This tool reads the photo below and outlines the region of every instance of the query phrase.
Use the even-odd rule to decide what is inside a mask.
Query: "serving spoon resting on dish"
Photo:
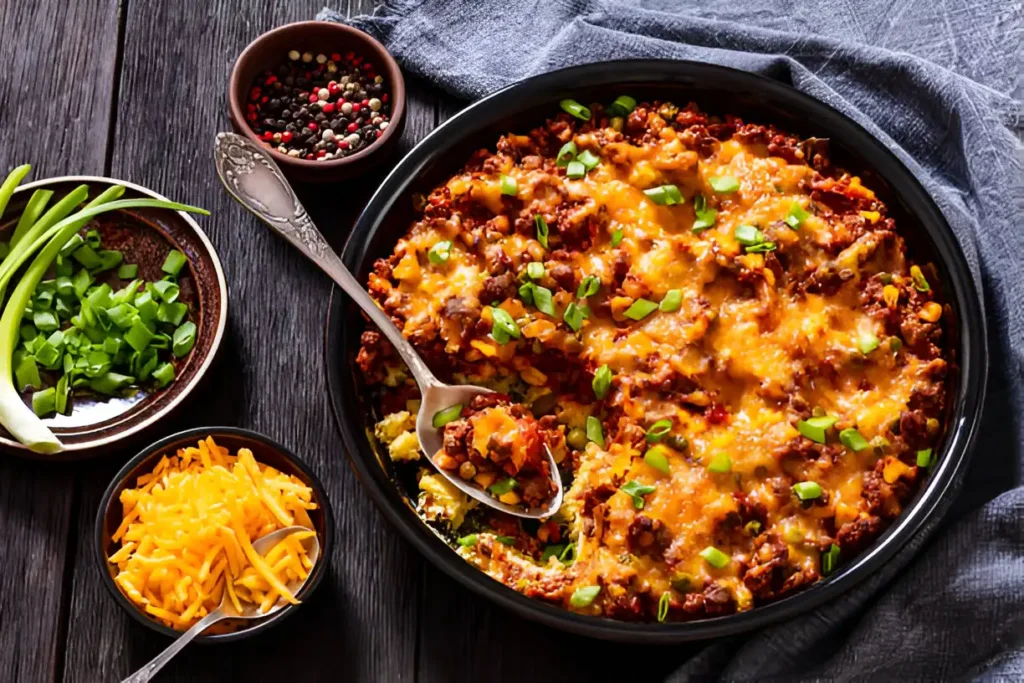
[[[544,448],[554,492],[543,506],[527,508],[520,505],[503,503],[476,484],[436,465],[433,456],[443,449],[442,431],[433,425],[433,417],[440,412],[458,405],[468,405],[475,396],[493,392],[486,388],[470,385],[447,385],[437,379],[399,329],[363,288],[322,236],[270,155],[262,148],[244,137],[230,133],[218,133],[215,143],[215,163],[219,177],[231,196],[302,253],[335,281],[352,299],[388,339],[409,368],[420,389],[421,404],[416,423],[416,433],[420,446],[427,458],[446,479],[467,495],[483,504],[514,516],[539,519],[549,517],[560,507],[562,500],[562,485],[557,466],[549,449]]]

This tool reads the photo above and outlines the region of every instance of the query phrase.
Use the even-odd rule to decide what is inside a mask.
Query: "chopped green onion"
[[[87,244],[84,244],[72,253],[72,257],[80,263],[84,267],[91,271],[100,267],[102,262],[98,254]]]
[[[155,282],[149,284],[159,297],[166,303],[172,303],[177,300],[180,290],[177,284],[163,280]]]
[[[747,224],[741,224],[734,230],[734,237],[738,243],[744,246],[750,247],[764,242],[764,234],[755,226]]]
[[[728,565],[732,561],[730,557],[720,550],[713,546],[708,546],[700,552],[700,556],[709,564],[714,568],[721,569]]]
[[[57,413],[63,414],[67,414],[68,401],[70,393],[69,380],[69,375],[66,371],[58,381],[55,391],[55,409]],[[70,359],[69,355],[66,359]]]
[[[585,177],[587,170],[585,166],[582,162],[573,159],[566,167],[566,177],[573,179],[581,179]]]
[[[553,296],[550,290],[541,286],[534,286],[533,293],[534,304],[540,312],[553,317],[555,316],[555,312],[553,304]]]
[[[511,546],[515,545],[516,541],[516,537],[497,535],[495,537],[496,540],[504,545]]]
[[[822,488],[818,483],[811,481],[805,481],[794,484],[792,488],[793,491],[801,501],[813,500],[819,498],[822,493]]]
[[[865,333],[860,335],[857,342],[858,348],[862,354],[867,355],[879,347],[879,341],[878,337],[871,333]]]
[[[101,242],[101,237],[98,231],[94,229],[91,229],[86,232],[85,241],[91,248],[96,249],[100,248]]]
[[[626,116],[632,112],[635,108],[637,103],[635,99],[629,96],[623,95],[616,98],[606,111],[613,116]]]
[[[855,428],[849,428],[840,431],[839,438],[841,443],[852,450],[858,452],[866,449],[870,447],[869,443]]]
[[[681,572],[673,575],[670,581],[672,588],[681,594],[684,594],[690,592],[694,586],[695,580],[691,574],[685,572]]]
[[[645,463],[656,470],[666,475],[670,474],[670,468],[668,458],[668,454],[665,448],[659,445],[648,448],[644,456]]]
[[[132,377],[109,371],[90,379],[89,386],[95,392],[107,395],[111,395],[134,382],[134,378]]]
[[[521,338],[521,332],[515,321],[508,312],[503,309],[491,306],[492,322],[492,329],[491,334],[495,341],[502,345],[506,344],[513,338],[517,339]]]
[[[813,417],[797,422],[797,429],[802,435],[811,440],[822,444],[826,443],[826,431],[836,423],[837,417],[821,416],[818,417]]]
[[[677,205],[683,203],[683,199],[680,191],[676,185],[667,184],[644,190],[644,194],[656,204],[666,206]]]
[[[576,543],[568,543],[564,551],[559,556],[559,561],[563,564],[568,566],[573,564],[577,556]]]
[[[518,290],[519,295],[524,304],[529,305],[534,305],[534,293],[536,286],[533,282],[526,282],[520,286]]]
[[[648,428],[645,438],[648,443],[656,443],[669,433],[673,425],[672,419],[665,418],[657,421]]]
[[[770,241],[766,241],[750,246],[744,248],[746,253],[765,253],[773,251],[777,249],[776,243]]]
[[[477,534],[470,534],[459,538],[457,542],[464,547],[472,547],[476,545],[478,541],[478,537]]]
[[[37,329],[43,332],[51,332],[60,328],[60,323],[55,314],[49,311],[35,311],[33,314],[33,323]]]
[[[515,178],[501,173],[500,180],[500,190],[502,195],[511,196],[516,196],[517,192],[517,183]]]
[[[157,320],[163,323],[167,323],[174,326],[179,326],[188,314],[188,306],[180,302],[170,304],[161,303],[157,310]]]
[[[572,161],[576,159],[578,151],[574,141],[570,140],[561,147],[556,158],[556,166],[561,167],[565,167]]]
[[[745,531],[751,536],[756,536],[760,533],[762,526],[761,522],[754,520],[750,520],[744,527]]]
[[[731,466],[732,464],[730,456],[724,452],[717,452],[712,456],[707,468],[710,472],[717,473],[727,473],[731,471]]]
[[[578,331],[582,328],[582,323],[586,316],[583,310],[575,303],[570,303],[564,312],[563,319],[566,324],[574,331]]]
[[[564,99],[559,102],[561,108],[568,113],[584,121],[589,121],[591,114],[591,110],[585,106],[572,99]]]
[[[61,354],[55,346],[49,343],[44,341],[42,345],[37,349],[34,355],[37,361],[49,369],[56,369],[56,365],[61,358]]]
[[[528,264],[526,269],[528,277],[534,280],[539,280],[545,276],[546,272],[544,264],[540,262],[532,262]]]
[[[606,364],[598,368],[593,377],[592,386],[595,396],[599,399],[604,399],[610,389],[612,378],[612,373],[609,366]]]
[[[551,557],[557,558],[565,549],[565,544],[555,544],[546,546],[540,558],[540,564],[547,564]]]
[[[132,280],[137,276],[138,270],[138,264],[126,264],[120,266],[118,270],[118,278],[125,280]]]
[[[601,586],[594,585],[577,588],[570,598],[571,606],[579,608],[590,606],[599,594],[601,590]]]
[[[657,486],[651,485],[642,485],[636,480],[631,480],[619,488],[632,498],[635,509],[643,509],[645,502],[644,496],[655,492]]]
[[[657,614],[657,619],[659,623],[664,623],[669,613],[671,598],[670,592],[664,591],[659,599]]]
[[[933,449],[930,448],[917,451],[916,456],[916,463],[918,467],[926,468],[930,468],[934,463]]]
[[[600,158],[588,150],[585,150],[576,157],[576,161],[583,164],[587,172],[594,169],[600,162]]]
[[[736,192],[740,189],[740,184],[738,180],[731,176],[711,176],[708,181],[714,191],[720,194],[728,194]]]
[[[445,264],[449,259],[453,242],[446,240],[438,242],[432,246],[428,252],[428,259],[431,264],[439,266]]]
[[[612,248],[617,247],[621,244],[624,234],[622,229],[616,229],[612,234],[611,240],[611,244]]]
[[[823,576],[828,576],[834,572],[838,564],[839,559],[841,552],[841,547],[833,543],[826,552],[821,555],[821,572]]]
[[[15,360],[14,374],[17,381],[18,391],[22,392],[29,388],[38,388],[42,387],[42,383],[36,361],[34,357],[30,355],[25,355]]]
[[[584,278],[578,288],[577,293],[577,298],[585,298],[595,295],[599,291],[601,283],[599,277],[591,275]]]
[[[931,289],[929,284],[920,267],[914,264],[910,269],[910,273],[913,283],[915,289],[920,292],[927,292]]]
[[[59,253],[60,257],[66,256],[71,254],[84,244],[85,244],[85,240],[78,233],[72,236]]]
[[[604,448],[605,444],[602,426],[600,420],[594,416],[588,416],[586,420],[586,435],[589,441],[592,441],[602,448]]]
[[[101,250],[97,255],[100,261],[100,263],[95,272],[99,272],[106,271],[118,266],[123,260],[123,253],[116,250]]]
[[[637,321],[641,320],[659,308],[658,304],[648,300],[641,298],[634,301],[629,308],[625,311],[624,315],[632,320]]]
[[[798,230],[804,222],[811,214],[805,210],[798,203],[793,202],[789,208],[788,212],[784,220],[789,227],[794,230]]]
[[[90,286],[93,280],[92,275],[87,270],[83,269],[78,271],[72,280],[74,291],[77,296],[82,297]]]
[[[663,312],[674,312],[680,308],[682,295],[680,289],[672,289],[667,291],[658,308]]]
[[[143,321],[136,319],[124,336],[125,341],[136,351],[140,352],[147,348],[154,338],[154,335]]]
[[[168,385],[173,380],[175,375],[173,365],[166,362],[157,367],[152,373],[152,377],[157,381],[159,387],[162,388]]]
[[[717,215],[717,210],[713,208],[708,208],[706,197],[702,194],[698,193],[694,198],[694,202],[695,220],[691,228],[693,233],[697,234],[714,226]]]
[[[511,492],[515,489],[517,483],[515,479],[511,477],[494,483],[489,489],[493,494],[499,496]]]
[[[536,230],[537,239],[541,246],[548,250],[549,247],[548,239],[549,235],[549,228],[544,217],[540,214],[536,214],[534,219]]]
[[[37,416],[42,417],[55,411],[56,397],[56,393],[54,387],[50,387],[41,391],[33,393],[32,398],[32,409]]]
[[[463,409],[463,404],[459,403],[439,411],[433,416],[432,422],[433,428],[440,428],[449,423],[459,418]]]

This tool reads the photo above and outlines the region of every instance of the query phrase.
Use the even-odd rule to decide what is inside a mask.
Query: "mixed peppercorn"
[[[262,71],[255,79],[248,93],[246,119],[256,135],[274,150],[296,158],[325,161],[344,157],[366,148],[378,139],[390,124],[390,103],[385,81],[371,62],[352,52],[327,55],[292,50],[278,67]]]

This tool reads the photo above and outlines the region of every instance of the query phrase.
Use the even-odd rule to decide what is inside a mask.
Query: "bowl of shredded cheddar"
[[[217,607],[225,597],[240,611],[245,602],[266,613],[280,601],[287,604],[266,618],[253,621],[225,621],[210,628],[200,639],[208,641],[239,640],[271,627],[305,601],[321,581],[332,546],[333,520],[323,487],[309,467],[281,445],[261,435],[243,429],[206,427],[173,434],[142,451],[118,472],[102,498],[96,519],[95,547],[105,584],[116,599],[136,620],[166,635],[177,636]],[[306,527],[309,531],[290,534],[262,557],[251,545],[265,535],[289,526]],[[315,533],[321,546],[320,559],[310,560],[302,540]],[[309,577],[299,592],[292,594],[286,585]]]

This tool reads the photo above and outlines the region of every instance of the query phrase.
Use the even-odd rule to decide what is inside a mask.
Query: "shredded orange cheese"
[[[123,520],[111,539],[122,546],[107,559],[119,570],[114,580],[125,595],[142,610],[167,625],[182,631],[219,606],[225,589],[232,604],[241,612],[243,602],[255,604],[265,613],[280,599],[294,604],[298,602],[286,585],[305,578],[313,567],[301,541],[316,534],[311,530],[290,534],[262,557],[253,548],[252,541],[282,528],[297,525],[313,529],[307,511],[316,508],[311,489],[297,478],[256,461],[251,451],[241,448],[235,457],[209,437],[171,457],[163,455],[151,473],[138,477],[135,488],[122,490]]]

